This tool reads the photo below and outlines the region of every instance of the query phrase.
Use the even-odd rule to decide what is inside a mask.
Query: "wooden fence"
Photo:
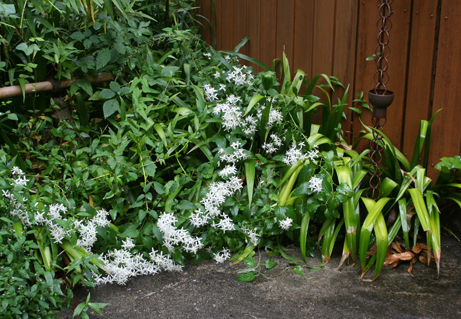
[[[373,75],[376,70],[374,62],[365,60],[374,53],[377,42],[378,31],[377,26],[379,0],[214,0],[216,15],[214,15],[211,0],[200,0],[200,14],[209,19],[213,25],[217,49],[231,50],[247,35],[251,40],[239,51],[270,66],[274,58],[281,58],[284,50],[289,60],[292,70],[301,69],[311,76],[321,73],[337,76],[344,85],[350,85],[349,106],[358,92],[367,92],[374,87]],[[438,109],[442,108],[433,125],[430,165],[435,166],[441,157],[459,155],[461,151],[461,113],[457,105],[461,98],[461,88],[458,90],[461,67],[461,0],[398,0],[393,2],[392,28],[390,32],[389,82],[387,88],[395,92],[395,99],[389,109],[385,132],[395,145],[411,158],[421,119],[429,119]],[[347,110],[348,123],[344,123],[346,131],[353,131],[356,137],[362,128],[356,116]],[[207,42],[212,43],[212,29],[204,19],[204,38]],[[371,114],[363,117],[365,124],[371,124]],[[434,177],[434,172],[431,168],[429,174]]]

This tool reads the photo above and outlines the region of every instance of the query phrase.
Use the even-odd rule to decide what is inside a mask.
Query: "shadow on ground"
[[[217,264],[213,261],[201,261],[197,266],[189,265],[180,273],[163,273],[153,276],[138,277],[131,280],[125,286],[109,285],[101,286],[95,289],[82,289],[75,291],[75,296],[81,303],[91,291],[91,301],[111,304],[103,309],[104,318],[130,319],[143,318],[397,318],[461,318],[461,245],[452,238],[444,237],[442,241],[442,264],[439,279],[435,267],[428,267],[418,262],[413,269],[414,278],[407,273],[408,263],[399,265],[396,269],[385,267],[375,282],[357,280],[361,271],[358,265],[337,270],[340,256],[334,256],[331,262],[320,270],[311,270],[304,264],[303,269],[305,278],[286,268],[290,266],[287,260],[279,257],[271,257],[279,264],[272,269],[263,273],[267,276],[278,275],[270,280],[260,276],[250,283],[241,282],[234,279],[239,270],[246,268],[243,263],[233,266],[229,263]],[[308,258],[308,264],[312,266],[320,265],[320,257]],[[66,309],[59,314],[62,318],[72,318],[72,310]],[[300,258],[300,253],[298,249],[288,252],[293,257]],[[263,252],[260,256],[262,265],[268,256]],[[102,318],[90,311],[90,318]],[[372,278],[373,268],[366,277]]]

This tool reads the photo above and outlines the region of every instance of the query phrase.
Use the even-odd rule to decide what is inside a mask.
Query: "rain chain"
[[[369,100],[373,107],[372,123],[374,128],[372,133],[373,138],[370,142],[370,150],[369,157],[371,161],[369,168],[369,176],[370,174],[369,187],[365,195],[369,198],[378,200],[381,195],[380,187],[381,183],[381,176],[383,172],[382,162],[383,158],[382,140],[383,138],[380,132],[383,132],[383,127],[386,122],[386,112],[387,108],[393,101],[394,97],[394,93],[388,90],[386,86],[389,80],[389,76],[387,72],[388,68],[388,58],[390,54],[389,41],[389,32],[392,27],[392,22],[390,18],[393,13],[391,6],[394,0],[378,0],[380,4],[379,7],[379,18],[377,22],[377,27],[379,31],[378,36],[378,44],[375,49],[375,61],[377,69],[374,75],[375,87],[369,91]]]

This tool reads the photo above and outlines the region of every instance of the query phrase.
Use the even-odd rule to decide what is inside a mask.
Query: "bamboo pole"
[[[110,81],[115,79],[115,76],[110,73],[104,72],[94,76],[89,76],[82,79],[78,79],[74,78],[69,80],[65,80],[60,82],[60,88],[64,88],[69,87],[71,83],[76,81],[80,81],[84,79],[88,80],[92,84]],[[40,82],[25,84],[25,94],[38,93],[40,92],[51,91],[53,90],[53,84],[49,81]],[[11,86],[0,88],[0,99],[3,99],[17,96],[21,96],[23,93],[20,85]]]

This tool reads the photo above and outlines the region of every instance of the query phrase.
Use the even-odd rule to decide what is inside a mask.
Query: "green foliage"
[[[36,230],[22,231],[16,231],[16,229],[21,230],[22,227],[16,227],[11,219],[2,216],[2,226],[0,230],[0,301],[0,315],[5,318],[23,318],[23,314],[27,314],[29,318],[51,318],[53,313],[58,312],[64,299],[59,280],[55,278],[55,272],[44,268],[37,256],[39,253],[39,247],[33,240],[27,239]],[[67,302],[69,302],[72,295],[69,291]]]

